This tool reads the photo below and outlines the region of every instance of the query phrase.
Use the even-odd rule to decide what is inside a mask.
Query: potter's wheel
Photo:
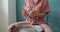
[[[43,30],[43,28],[41,26],[35,25],[26,24],[26,25],[19,26],[18,31],[19,32],[42,32]]]

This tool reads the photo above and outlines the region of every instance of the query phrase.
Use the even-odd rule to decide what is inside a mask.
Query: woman
[[[50,12],[50,8],[48,2],[48,0],[25,0],[25,2],[23,8],[22,13],[24,17],[27,16],[28,17],[25,22],[22,22],[14,23],[15,26],[19,26],[17,25],[22,24],[22,25],[26,24],[39,25],[40,25],[44,28],[44,32],[52,32],[52,31],[48,24],[44,19],[44,18],[46,15],[47,14]],[[10,28],[9,26],[8,31],[9,32]],[[10,32],[11,32],[11,31],[10,30]]]

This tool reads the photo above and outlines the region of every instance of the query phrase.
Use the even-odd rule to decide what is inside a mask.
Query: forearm
[[[15,27],[16,28],[23,25],[28,24],[27,22],[18,22],[14,23],[8,26],[8,32],[15,31]]]
[[[51,28],[47,25],[46,24],[42,24],[43,29],[44,27],[44,32],[53,32]]]

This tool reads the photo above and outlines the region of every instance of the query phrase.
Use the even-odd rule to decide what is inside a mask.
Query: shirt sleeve
[[[42,7],[42,10],[45,11],[43,12],[48,14],[50,11],[50,7],[48,1],[49,0],[44,0]]]
[[[29,9],[30,11],[29,7],[30,9],[29,1],[27,0],[24,1],[23,11],[27,11],[27,13]]]
[[[49,0],[40,0],[37,5],[36,9],[35,10],[39,12],[39,11],[45,13],[49,13],[50,11],[50,7],[48,1]]]

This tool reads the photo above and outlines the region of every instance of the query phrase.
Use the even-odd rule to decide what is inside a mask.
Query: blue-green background
[[[49,4],[51,9],[51,11],[45,18],[48,22],[50,26],[53,30],[55,32],[60,32],[60,0],[49,0]],[[18,21],[16,22],[23,21],[25,20],[22,15],[22,9],[24,2],[24,0],[16,0],[16,11],[17,15],[16,13],[17,19],[16,21]]]

